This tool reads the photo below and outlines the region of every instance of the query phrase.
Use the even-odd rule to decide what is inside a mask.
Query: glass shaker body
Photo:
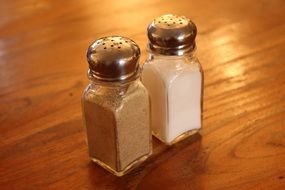
[[[124,174],[130,169],[144,160],[151,154],[151,138],[149,126],[150,121],[149,102],[148,92],[138,79],[134,81],[123,85],[110,85],[105,83],[101,84],[92,83],[88,85],[82,97],[82,103],[85,123],[87,134],[87,139],[89,150],[89,155],[92,160],[116,175],[120,176]]]
[[[203,75],[201,66],[197,58],[192,53],[179,56],[158,55],[150,53],[149,57],[144,64],[142,76],[142,81],[148,90],[151,100],[151,126],[153,133],[153,135],[165,143],[170,145],[183,139],[197,132],[201,127],[201,117]]]

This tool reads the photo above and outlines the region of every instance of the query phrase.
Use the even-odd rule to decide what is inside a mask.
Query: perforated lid
[[[168,55],[182,55],[195,49],[195,38],[197,33],[197,29],[194,23],[189,19],[183,16],[178,16],[170,14],[166,14],[156,18],[149,25],[147,30],[147,34],[149,39],[148,47],[149,51],[156,53]]]
[[[88,72],[90,77],[98,80],[107,81],[124,81],[129,79],[138,74],[140,69],[139,64],[140,51],[139,47],[135,42],[128,38],[117,36],[112,36],[108,37],[104,37],[97,40],[90,45],[87,52],[87,58],[89,65],[89,70]]]

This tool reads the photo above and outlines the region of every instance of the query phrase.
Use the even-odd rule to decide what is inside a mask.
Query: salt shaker
[[[119,176],[123,175],[142,162],[151,154],[150,111],[149,95],[146,89],[140,80],[141,68],[139,64],[140,50],[137,44],[131,40],[127,38],[116,36],[100,38],[89,46],[87,54],[87,58],[89,65],[88,75],[90,83],[85,90],[82,97],[83,117],[87,134],[87,140],[89,151],[89,155],[92,160],[115,175]]]
[[[179,141],[197,132],[201,127],[201,117],[202,95],[203,76],[202,69],[198,59],[193,55],[196,48],[195,39],[197,32],[195,24],[186,17],[167,14],[154,19],[147,28],[147,33],[149,40],[147,49],[150,54],[143,67],[142,78],[143,83],[146,87],[150,95],[151,103],[151,126],[154,136],[169,145]]]

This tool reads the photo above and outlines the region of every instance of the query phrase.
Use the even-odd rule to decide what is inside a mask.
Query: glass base
[[[152,151],[149,152],[151,153],[147,153],[149,154],[143,156],[132,162],[122,170],[121,171],[117,171],[109,166],[107,165],[103,162],[95,158],[92,158],[91,156],[91,160],[111,173],[119,177],[123,176],[124,175],[129,172],[137,166],[139,165],[147,159],[152,153]]]
[[[199,132],[200,129],[192,129],[194,130],[187,131],[183,133],[170,142],[167,142],[160,137],[160,135],[154,132],[152,132],[153,136],[154,136],[165,144],[170,146],[187,138]]]

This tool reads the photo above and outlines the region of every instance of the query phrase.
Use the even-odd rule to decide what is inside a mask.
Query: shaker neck
[[[184,58],[190,59],[194,57],[195,55],[195,48],[193,51],[186,53],[182,55],[168,55],[160,54],[149,51],[148,58],[148,60],[157,59],[164,59],[173,60],[177,60],[186,59]]]
[[[88,73],[87,75],[89,79],[90,83],[90,84],[95,85],[97,85],[109,87],[126,87],[135,82],[139,80],[140,80],[140,71],[138,74],[132,77],[128,80],[124,81],[105,81],[99,80],[95,78],[94,78]]]

